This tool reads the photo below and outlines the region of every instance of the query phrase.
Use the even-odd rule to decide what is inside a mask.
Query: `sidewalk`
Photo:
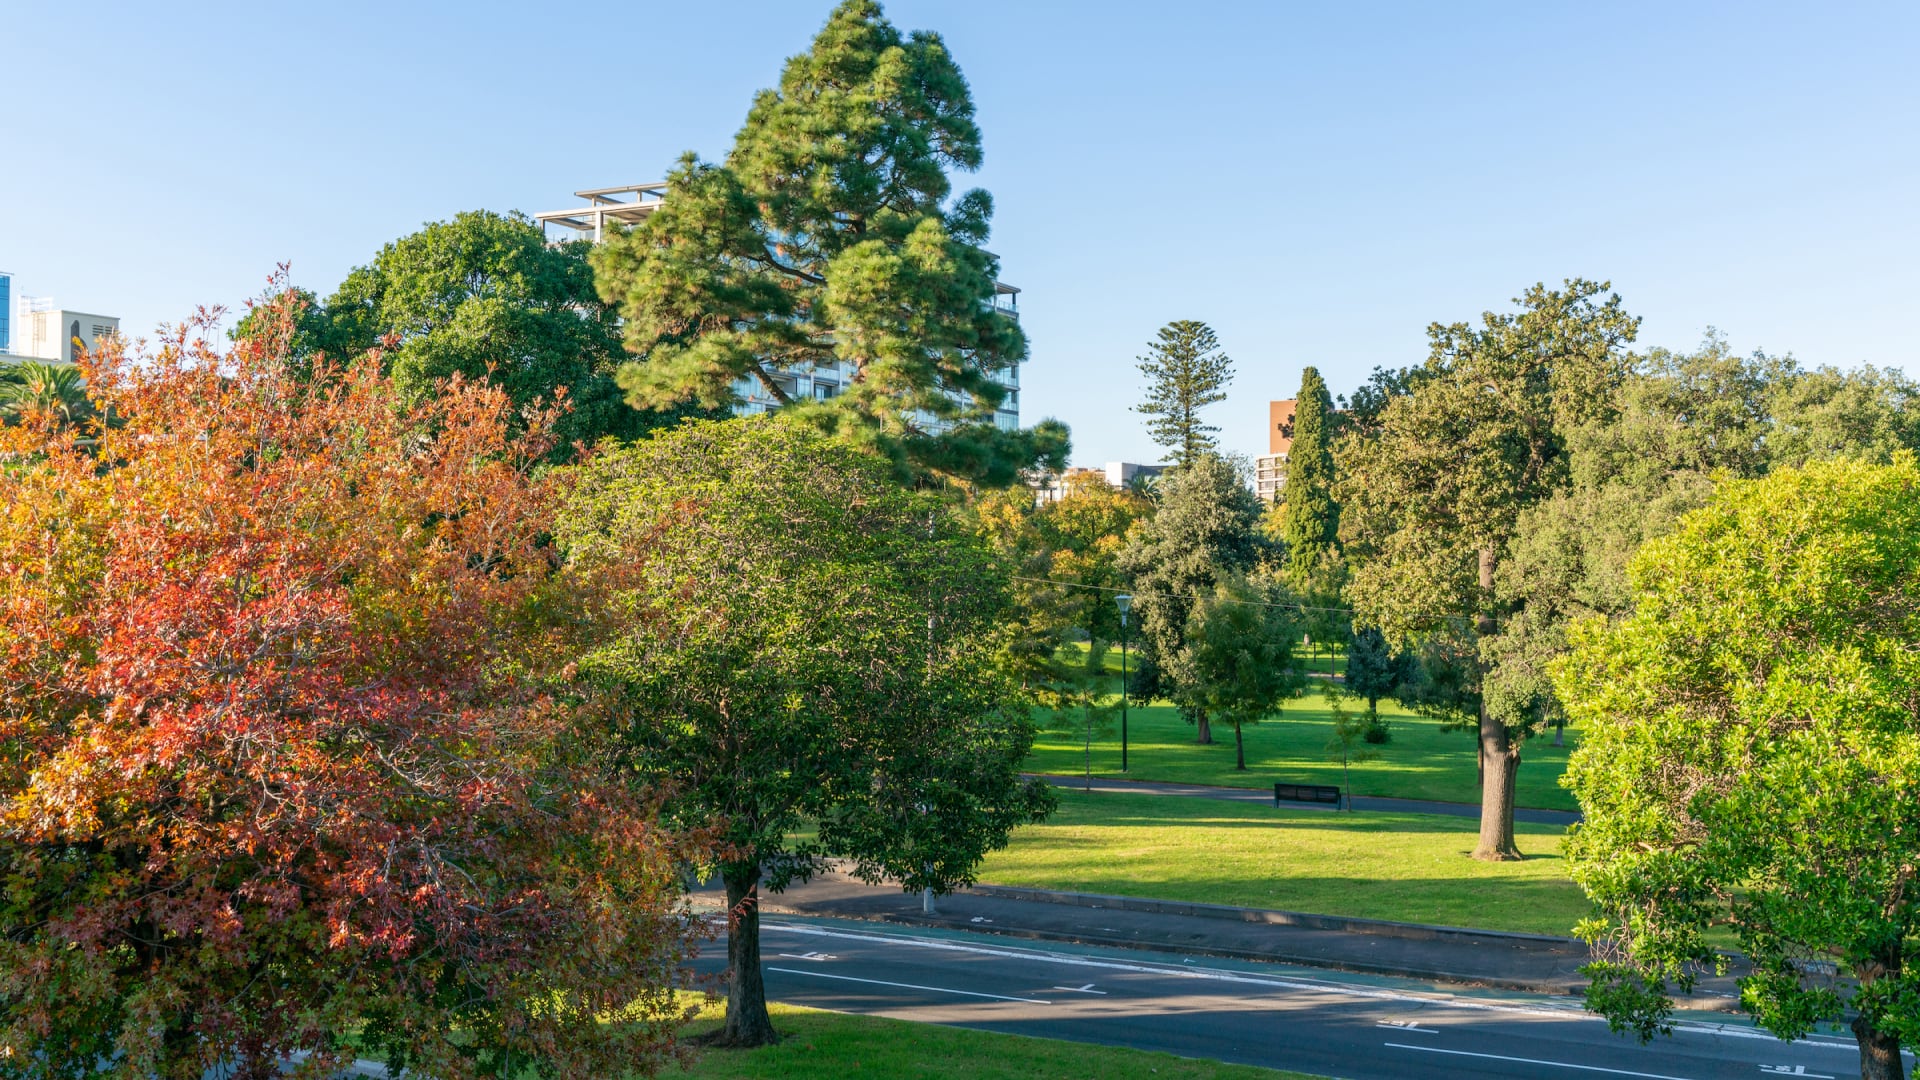
[[[1057,774],[1027,774],[1047,781],[1055,787],[1074,790],[1089,789],[1100,792],[1174,795],[1273,805],[1271,788],[1235,788],[1192,784],[1095,777],[1090,781],[1083,775]],[[1351,801],[1353,810],[1429,814],[1478,818],[1481,808],[1476,804],[1354,795]],[[1516,807],[1515,821],[1566,826],[1581,821],[1580,813]],[[1287,803],[1287,809],[1317,809],[1332,812],[1331,806],[1302,803]]]
[[[1575,939],[1252,909],[982,885],[937,899],[935,914],[923,914],[921,897],[890,886],[871,886],[836,871],[763,899],[765,913],[863,920],[995,934],[1027,939],[1134,948],[1206,956],[1291,963],[1339,970],[1556,994],[1578,994],[1588,982],[1577,970],[1589,960],[1587,946]],[[1683,1009],[1731,1008],[1731,980],[1705,980],[1702,995],[1681,1001]]]

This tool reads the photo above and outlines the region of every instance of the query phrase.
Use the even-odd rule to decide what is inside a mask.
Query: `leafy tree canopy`
[[[1709,929],[1730,925],[1754,970],[1742,979],[1742,1004],[1783,1039],[1804,1035],[1820,1022],[1848,1019],[1861,1043],[1865,1077],[1900,1077],[1900,1048],[1920,1045],[1919,903],[1909,883],[1920,852],[1920,737],[1912,709],[1920,691],[1911,643],[1920,637],[1920,468],[1908,453],[1886,465],[1840,460],[1725,485],[1672,534],[1648,544],[1630,567],[1636,609],[1629,617],[1583,621],[1572,630],[1572,653],[1553,670],[1560,696],[1587,732],[1564,781],[1579,798],[1586,818],[1566,842],[1571,871],[1606,916],[1582,929],[1598,946],[1589,1005],[1645,1037],[1669,1025],[1672,989],[1690,987],[1696,971],[1720,963]],[[1859,983],[1852,994],[1812,964],[1825,958]]]
[[[648,806],[600,765],[594,703],[572,688],[563,666],[597,611],[597,597],[554,569],[544,542],[557,492],[539,470],[552,414],[523,417],[496,387],[457,380],[399,410],[390,380],[370,357],[305,379],[287,358],[296,301],[287,296],[263,309],[251,335],[224,354],[205,343],[206,321],[182,328],[149,357],[107,351],[81,365],[92,395],[121,420],[90,440],[43,412],[0,430],[0,568],[0,964],[0,1072],[16,1076],[282,1076],[283,1055],[310,1051],[317,1074],[369,1051],[406,1070],[440,1077],[613,1075],[660,1065],[678,1015],[672,989],[695,924],[679,903],[676,869],[691,847],[658,829]]]
[[[598,288],[625,319],[625,347],[639,357],[619,372],[629,401],[644,408],[672,408],[689,401],[713,410],[736,406],[745,380],[818,429],[882,452],[904,470],[938,473],[1003,487],[1033,466],[1064,466],[1066,428],[1051,420],[1019,432],[998,428],[994,410],[1012,394],[1004,379],[1028,353],[1018,321],[995,308],[998,260],[985,249],[993,200],[978,188],[954,198],[949,173],[977,169],[983,155],[970,89],[938,34],[898,32],[872,0],[842,0],[808,51],[788,60],[777,88],[759,93],[725,163],[704,163],[689,153],[670,175],[663,208],[593,252]],[[849,383],[830,399],[798,398],[792,373],[850,367]]]
[[[1189,464],[1163,474],[1159,508],[1150,521],[1132,532],[1116,566],[1131,579],[1144,672],[1153,673],[1159,685],[1140,685],[1141,696],[1172,695],[1184,684],[1180,666],[1187,642],[1189,618],[1197,601],[1211,595],[1228,574],[1252,572],[1269,548],[1256,530],[1263,508],[1234,465],[1217,455],[1203,454]],[[1206,709],[1197,706],[1187,709],[1189,719],[1198,725],[1201,743],[1212,742]]]
[[[627,407],[614,377],[622,353],[616,312],[598,298],[584,240],[549,246],[540,228],[522,216],[477,211],[462,213],[386,245],[369,265],[356,268],[323,305],[313,304],[297,320],[293,347],[298,357],[322,352],[337,359],[379,349],[397,391],[409,401],[431,396],[448,377],[494,381],[518,406],[533,407],[564,400],[566,409],[555,424],[556,456],[569,456],[575,443],[591,444],[603,437],[633,438],[660,424],[664,417]],[[244,320],[235,333],[248,332]]]
[[[1006,572],[944,499],[900,488],[882,461],[785,417],[759,417],[685,425],[586,462],[556,534],[577,569],[599,581],[636,620],[627,634],[585,656],[582,668],[632,701],[624,734],[635,775],[669,785],[668,815],[690,826],[721,823],[719,866],[735,916],[726,1038],[748,1044],[773,1038],[760,977],[755,899],[763,874],[773,890],[810,875],[825,856],[851,859],[862,877],[942,892],[969,883],[982,856],[1053,805],[1045,784],[1022,782],[1018,771],[1032,741],[1030,720],[995,665],[996,628],[1007,612]]]
[[[1379,627],[1395,647],[1419,646],[1436,661],[1423,687],[1453,694],[1412,694],[1414,704],[1478,726],[1483,767],[1482,831],[1477,858],[1516,858],[1511,809],[1521,741],[1552,715],[1543,674],[1526,666],[1539,652],[1515,646],[1539,627],[1522,606],[1501,607],[1495,581],[1524,513],[1565,490],[1570,482],[1569,440],[1578,429],[1612,422],[1633,361],[1626,351],[1639,326],[1605,284],[1573,279],[1560,291],[1537,285],[1516,301],[1519,311],[1485,314],[1480,326],[1436,324],[1430,328],[1431,354],[1411,393],[1392,396],[1371,426],[1357,426],[1343,443],[1336,495],[1342,508],[1342,539],[1352,567],[1347,594],[1358,622]]]
[[[1180,678],[1177,700],[1194,713],[1220,719],[1233,727],[1237,769],[1246,770],[1242,728],[1276,712],[1306,684],[1292,651],[1301,631],[1298,609],[1290,592],[1276,579],[1230,574],[1223,576],[1211,595],[1201,598],[1192,608],[1185,631],[1186,644],[1176,668]]]

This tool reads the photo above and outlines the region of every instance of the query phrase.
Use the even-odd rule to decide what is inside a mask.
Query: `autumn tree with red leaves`
[[[316,1076],[359,1054],[430,1076],[631,1074],[662,1062],[679,1015],[672,989],[693,929],[675,874],[692,852],[609,767],[590,720],[597,705],[566,666],[593,625],[597,599],[561,570],[544,541],[561,482],[537,466],[551,447],[553,404],[529,417],[490,385],[455,380],[431,399],[400,405],[374,355],[348,361],[323,379],[294,378],[285,359],[299,301],[289,296],[265,304],[266,331],[218,352],[207,312],[137,359],[112,350],[82,363],[91,397],[117,426],[82,430],[30,412],[0,434],[0,1076],[198,1076],[217,1063],[246,1078],[273,1075],[289,1059]]]

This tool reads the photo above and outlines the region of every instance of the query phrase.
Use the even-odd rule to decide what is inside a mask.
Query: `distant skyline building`
[[[647,219],[664,204],[668,185],[664,182],[647,183],[576,191],[574,196],[585,201],[585,205],[569,209],[540,212],[531,215],[552,242],[556,229],[560,240],[588,239],[596,243],[604,241],[611,227],[635,225]],[[777,370],[773,378],[790,400],[829,399],[844,391],[856,373],[852,364],[833,362],[801,365]],[[1019,429],[1019,364],[993,374],[993,379],[1008,390],[993,419],[997,427],[1010,431]],[[758,380],[742,379],[734,385],[742,403],[735,412],[742,415],[778,410],[780,403]],[[996,282],[994,309],[1018,321],[1018,287]],[[937,430],[941,425],[928,418],[929,426]]]
[[[1036,505],[1059,502],[1078,484],[1098,480],[1115,489],[1124,489],[1140,480],[1156,478],[1168,467],[1161,464],[1142,464],[1116,461],[1107,463],[1102,467],[1081,466],[1068,468],[1062,472],[1045,474],[1030,485],[1034,492]]]
[[[1292,443],[1292,430],[1297,399],[1270,400],[1268,430],[1269,452],[1256,458],[1256,493],[1262,501],[1269,503],[1277,502],[1285,482],[1286,466]]]
[[[77,356],[75,338],[79,340],[79,348],[92,352],[106,338],[119,334],[119,317],[62,309],[52,298],[28,296],[17,291],[12,273],[0,271],[0,356],[11,362],[31,360],[49,363],[72,364]]]

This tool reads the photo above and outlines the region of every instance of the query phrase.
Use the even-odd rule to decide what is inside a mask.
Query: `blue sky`
[[[1739,348],[1793,353],[1809,364],[1915,366],[1912,327],[1920,274],[1920,5],[1619,4],[1279,4],[893,0],[887,12],[902,27],[943,33],[974,87],[987,158],[972,182],[996,196],[994,247],[1021,296],[1034,356],[1024,372],[1023,416],[1056,415],[1074,427],[1077,462],[1158,459],[1130,406],[1141,396],[1134,358],[1162,322],[1197,317],[1214,325],[1239,369],[1229,400],[1212,410],[1228,449],[1263,452],[1266,400],[1293,394],[1302,365],[1319,365],[1336,393],[1356,386],[1374,366],[1419,362],[1427,323],[1473,318],[1540,280],[1607,278],[1645,320],[1641,343],[1690,347],[1715,325]],[[331,4],[26,4],[8,14],[8,160],[0,172],[0,260],[19,290],[121,317],[132,332],[256,293],[278,261],[323,294],[388,240],[466,208],[541,210],[565,206],[573,189],[658,178],[682,150],[723,156],[750,102],[825,19],[827,2],[707,2],[681,5]]]

